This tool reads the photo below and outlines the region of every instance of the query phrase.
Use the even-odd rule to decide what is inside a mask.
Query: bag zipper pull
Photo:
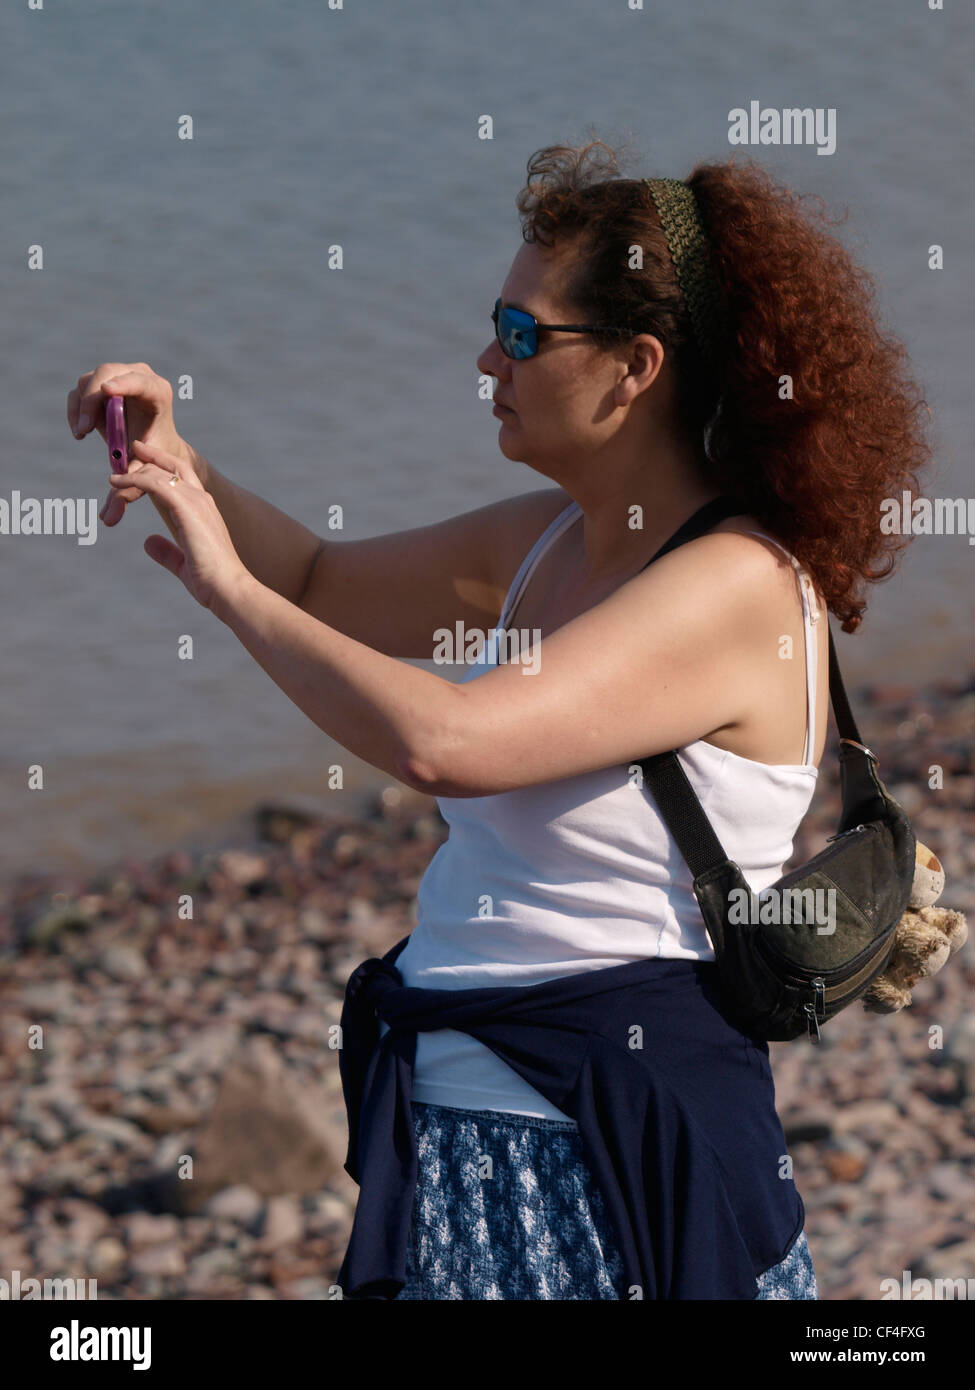
[[[846,831],[837,833],[827,838],[827,844],[842,837],[864,829],[867,827],[862,824],[858,824],[858,825]]]
[[[813,1002],[804,1004],[804,1010],[807,1015],[807,1034],[813,1043],[821,1043],[821,1036],[819,1026],[819,1015],[817,1007],[817,999],[821,996],[823,1008],[822,1017],[825,1022],[825,982],[822,977],[814,977],[810,983],[813,991]],[[811,1025],[815,1025],[815,1037],[813,1034]]]

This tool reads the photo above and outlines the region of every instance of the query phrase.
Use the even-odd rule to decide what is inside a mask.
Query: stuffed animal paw
[[[926,846],[917,841],[915,876],[909,904],[896,928],[894,947],[884,971],[874,979],[862,997],[864,1008],[869,1012],[885,1014],[895,1012],[911,1004],[911,991],[919,980],[935,974],[964,943],[968,935],[967,923],[963,913],[934,905],[944,889],[945,875],[939,860]]]

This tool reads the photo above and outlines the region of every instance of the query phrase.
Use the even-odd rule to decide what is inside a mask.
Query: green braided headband
[[[704,360],[713,366],[717,361],[724,339],[723,311],[719,287],[708,256],[707,238],[693,190],[684,181],[668,178],[645,178],[657,210],[675,268],[682,298],[690,319],[697,345]]]

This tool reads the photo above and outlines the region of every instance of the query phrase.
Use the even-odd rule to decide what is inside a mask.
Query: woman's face
[[[574,462],[578,467],[613,434],[620,416],[612,394],[621,374],[621,358],[615,353],[598,352],[592,339],[586,334],[550,333],[539,330],[537,354],[524,360],[506,358],[495,336],[476,361],[479,373],[496,376],[495,402],[508,408],[499,412],[499,447],[508,459],[524,462],[557,482],[572,476]],[[556,243],[551,249],[525,242],[515,256],[500,293],[502,304],[530,312],[540,323],[575,324],[589,321],[564,298],[564,288],[570,281],[576,254],[571,243]]]

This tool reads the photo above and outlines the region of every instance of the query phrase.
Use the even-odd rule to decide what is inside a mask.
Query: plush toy
[[[920,979],[934,975],[966,941],[968,934],[966,919],[961,912],[935,905],[944,888],[945,874],[939,860],[926,846],[917,841],[915,873],[909,904],[895,929],[895,945],[884,971],[874,979],[862,998],[864,1008],[869,1012],[885,1014],[895,1012],[911,1004],[911,991]]]

